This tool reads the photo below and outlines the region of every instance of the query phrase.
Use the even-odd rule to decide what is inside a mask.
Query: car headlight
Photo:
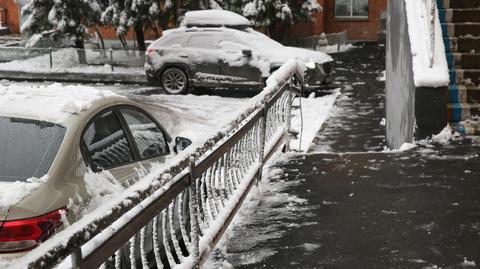
[[[312,61],[308,62],[304,65],[309,69],[315,69],[316,67],[316,63]]]

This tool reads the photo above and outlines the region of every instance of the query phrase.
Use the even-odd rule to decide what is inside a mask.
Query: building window
[[[335,0],[335,17],[338,18],[368,18],[368,11],[369,7],[368,4],[368,0]]]

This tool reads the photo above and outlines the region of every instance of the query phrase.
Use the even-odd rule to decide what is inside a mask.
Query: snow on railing
[[[116,198],[64,229],[10,266],[10,268],[50,268],[56,266],[60,268],[128,268],[144,267],[171,268],[198,268],[207,258],[238,210],[253,184],[261,178],[263,164],[283,144],[288,150],[292,97],[291,87],[298,87],[303,79],[303,70],[295,60],[285,64],[268,79],[266,88],[260,94],[253,98],[236,119],[200,146],[188,148],[162,167],[153,171]]]

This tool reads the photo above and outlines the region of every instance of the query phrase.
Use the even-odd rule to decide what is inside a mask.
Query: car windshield
[[[184,41],[186,37],[182,35],[173,34],[169,34],[169,35],[164,36],[153,43],[152,46],[153,47],[157,48],[158,47],[180,47],[181,45]]]
[[[0,182],[4,182],[25,181],[30,178],[34,177],[39,178],[45,175],[48,171],[62,142],[67,128],[51,123],[34,120],[9,117],[0,117]]]

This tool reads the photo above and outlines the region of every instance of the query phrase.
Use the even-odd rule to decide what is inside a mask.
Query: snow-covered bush
[[[55,30],[65,37],[70,38],[75,42],[76,47],[83,48],[83,41],[85,37],[87,28],[94,26],[99,22],[101,11],[101,7],[96,0],[29,0],[22,9],[22,14],[27,16],[26,20],[22,25],[22,32],[33,34],[42,32],[48,30]]]

